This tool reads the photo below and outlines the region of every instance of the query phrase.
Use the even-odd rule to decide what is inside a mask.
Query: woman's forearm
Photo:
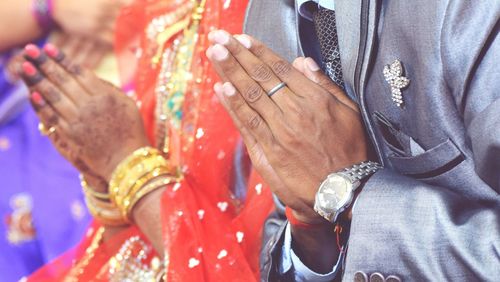
[[[132,211],[132,216],[135,223],[138,227],[149,240],[157,252],[159,256],[163,258],[164,255],[162,239],[161,205],[161,201],[164,188],[158,189],[148,194],[138,202]]]
[[[3,52],[13,47],[35,40],[42,35],[42,31],[32,13],[32,4],[33,0],[1,0],[0,5],[0,52]]]

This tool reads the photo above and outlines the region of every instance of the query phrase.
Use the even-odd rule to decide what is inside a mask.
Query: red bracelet
[[[287,207],[285,209],[285,213],[286,217],[292,226],[295,227],[305,229],[317,229],[326,225],[322,222],[318,223],[308,223],[301,221],[294,216],[291,208]]]

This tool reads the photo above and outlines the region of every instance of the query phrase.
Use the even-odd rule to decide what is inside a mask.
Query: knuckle
[[[246,105],[246,103],[241,99],[236,97],[234,98],[229,99],[229,102],[230,110],[235,113],[241,113],[244,109]]]
[[[232,48],[231,49],[231,53],[236,56],[237,55],[238,55],[243,51],[244,51],[243,47],[239,44],[234,41],[232,41],[232,42],[228,47]]]
[[[53,126],[57,124],[59,120],[58,114],[57,116],[55,113],[50,113],[47,117],[47,126]]]
[[[265,53],[266,48],[262,44],[258,43],[254,43],[252,47],[252,52],[255,56],[260,57]]]
[[[244,97],[250,102],[254,102],[258,100],[262,96],[264,92],[261,87],[257,84],[252,84],[246,88],[244,92]]]
[[[330,86],[332,82],[331,79],[323,75],[317,74],[316,77],[317,80],[319,85],[324,86],[322,87],[326,86]]]
[[[83,73],[83,69],[80,65],[76,64],[73,64],[69,65],[68,69],[67,69],[69,73],[73,74],[74,75],[81,75]]]
[[[250,129],[255,129],[259,128],[262,123],[262,118],[258,115],[253,115],[248,119],[247,124]]]
[[[280,60],[273,62],[271,68],[272,66],[273,71],[279,76],[284,76],[288,75],[291,71],[292,67],[289,63],[285,61],[280,59]]]
[[[269,156],[269,161],[271,161],[273,163],[277,163],[282,165],[288,161],[287,159],[287,155],[283,147],[280,143],[276,142],[274,142],[271,146],[271,151],[274,153],[270,155]]]
[[[46,87],[46,88],[44,92],[44,96],[50,104],[51,103],[55,103],[61,100],[61,96],[58,90],[51,86]]]
[[[58,68],[54,63],[49,61],[49,62],[46,63],[44,68],[43,70],[46,76],[50,78],[50,80],[54,81],[56,83],[64,83],[66,79],[65,78],[64,76]]]
[[[261,82],[269,81],[271,79],[272,75],[272,71],[264,63],[260,63],[258,64],[253,66],[250,72],[250,76],[255,80]]]
[[[226,59],[220,63],[220,65],[224,72],[229,74],[238,71],[239,65],[234,59]]]
[[[287,147],[291,145],[295,145],[297,141],[295,133],[291,129],[287,127],[284,131],[283,134],[282,139],[284,143],[288,145]]]

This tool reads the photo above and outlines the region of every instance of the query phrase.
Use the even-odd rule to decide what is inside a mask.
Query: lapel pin
[[[391,87],[391,93],[393,102],[399,107],[402,107],[403,101],[402,90],[409,86],[410,80],[403,75],[404,70],[402,64],[399,60],[395,60],[392,64],[384,66],[383,72],[385,79]]]

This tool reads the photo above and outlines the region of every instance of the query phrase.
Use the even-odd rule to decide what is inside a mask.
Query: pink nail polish
[[[24,62],[22,65],[23,72],[27,75],[30,76],[35,76],[37,73],[37,71],[33,64],[29,62]]]
[[[35,105],[41,106],[45,104],[45,100],[43,98],[40,93],[35,91],[31,95],[31,99]]]
[[[44,50],[50,57],[54,58],[58,56],[59,52],[58,48],[53,45],[54,44],[49,43],[44,46]]]
[[[24,50],[26,55],[33,59],[37,59],[40,55],[41,53],[39,49],[36,45],[32,44],[29,44],[25,46]]]

